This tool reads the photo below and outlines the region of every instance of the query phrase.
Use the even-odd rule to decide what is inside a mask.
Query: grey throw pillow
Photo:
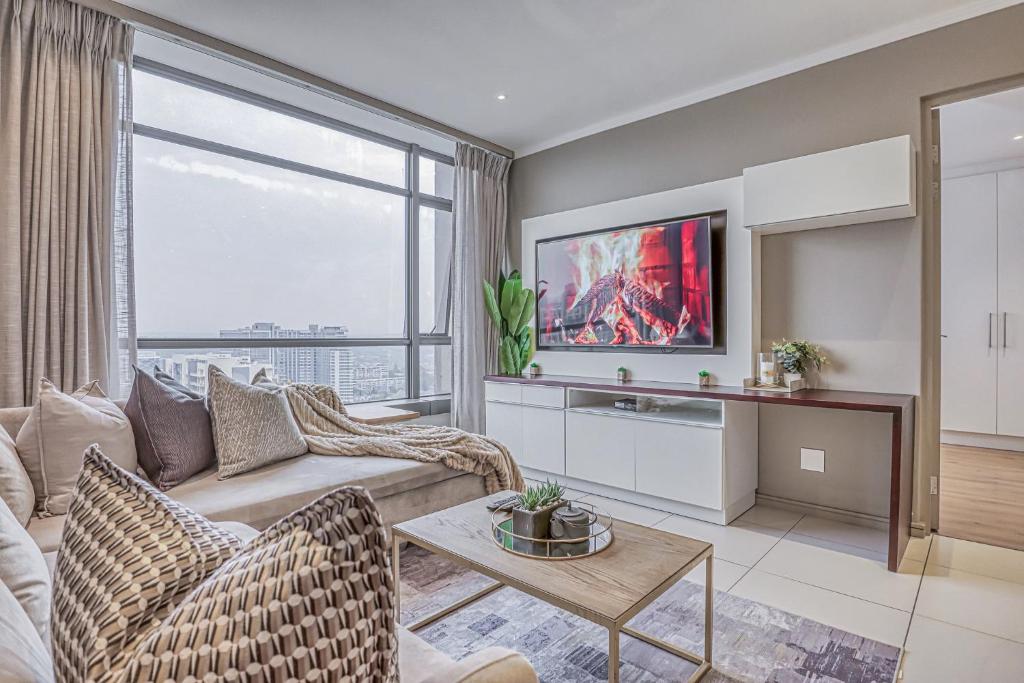
[[[177,390],[181,393],[193,398],[206,400],[204,396],[200,393],[194,391],[179,382],[170,375],[157,367],[154,367],[153,376],[162,383]]]
[[[215,455],[210,419],[205,400],[192,392],[181,391],[184,387],[165,374],[159,373],[170,381],[160,380],[136,367],[135,381],[124,410],[132,424],[139,464],[150,480],[161,490],[167,490],[183,482],[190,477],[214,465]]]
[[[266,384],[252,385],[236,381],[211,364],[208,371],[208,400],[218,465],[218,477],[222,479],[282,460],[298,456],[307,452],[306,443],[291,412],[284,387]]]
[[[0,496],[10,509],[20,525],[27,526],[31,517],[35,503],[35,492],[30,478],[25,470],[19,455],[14,441],[4,428],[0,428]]]

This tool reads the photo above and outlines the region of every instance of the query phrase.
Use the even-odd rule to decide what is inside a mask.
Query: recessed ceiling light
[[[1024,134],[1020,134],[1022,135],[1015,135],[1013,138],[1013,140],[1017,141],[1024,140]]]
[[[503,93],[496,95],[496,98],[500,101],[502,101],[506,100],[507,96]]]

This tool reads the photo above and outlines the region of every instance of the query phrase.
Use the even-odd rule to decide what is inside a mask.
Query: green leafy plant
[[[523,287],[521,276],[518,271],[514,271],[506,278],[503,272],[499,276],[497,291],[489,282],[483,282],[483,291],[485,307],[490,318],[499,331],[499,357],[502,374],[517,376],[521,374],[533,355],[535,348],[533,329],[529,326],[536,300],[535,291]]]
[[[711,373],[707,370],[700,370],[698,373],[698,377],[704,378],[706,377],[710,377]]]
[[[806,370],[813,366],[817,370],[830,363],[829,358],[823,354],[820,347],[805,340],[787,340],[783,339],[783,342],[772,342],[772,351],[779,355],[780,361],[786,372],[803,374]]]
[[[536,362],[531,362],[530,365],[531,368],[538,368],[540,367],[538,363]]]
[[[549,481],[535,486],[528,486],[524,492],[519,495],[517,507],[531,512],[545,508],[561,500],[565,491],[565,487],[556,482]]]

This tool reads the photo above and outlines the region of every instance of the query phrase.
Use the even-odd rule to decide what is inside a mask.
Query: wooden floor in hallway
[[[942,444],[940,449],[941,487],[939,499],[939,534],[1019,550],[1024,550],[1024,453],[1018,452]]]

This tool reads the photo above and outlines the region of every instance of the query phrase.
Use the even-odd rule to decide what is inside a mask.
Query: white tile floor
[[[716,563],[714,577],[716,590],[733,593],[855,633],[904,648],[902,683],[958,681],[1024,681],[1024,553],[935,535],[927,539],[912,539],[899,573],[888,572],[885,563],[887,532],[765,506],[756,506],[727,528],[607,498],[579,494],[579,498],[598,505],[617,518],[705,540],[715,545]],[[703,583],[705,570],[700,566],[687,579]]]

